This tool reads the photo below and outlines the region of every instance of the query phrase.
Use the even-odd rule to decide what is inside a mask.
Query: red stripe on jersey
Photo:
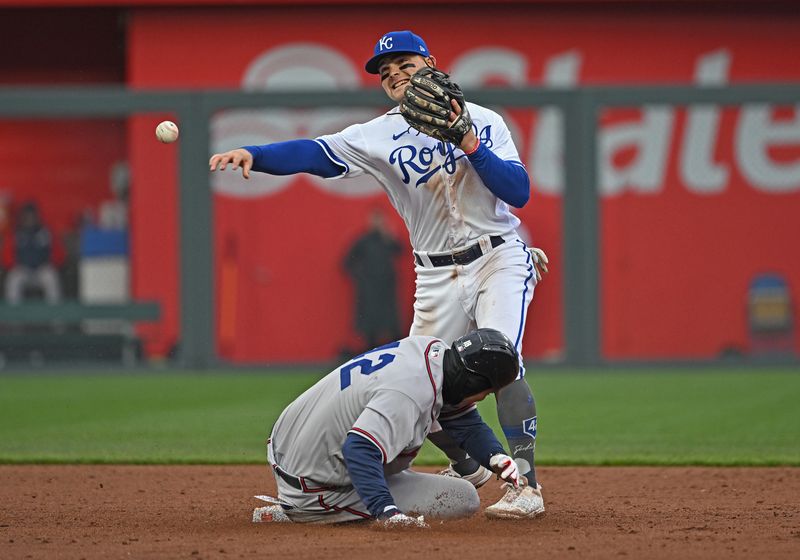
[[[432,421],[437,420],[434,414],[434,410],[436,402],[437,390],[437,386],[432,373],[428,354],[433,344],[438,343],[443,343],[442,341],[437,339],[430,342],[426,349],[424,354],[425,356],[426,367],[432,387],[433,391],[433,407],[431,411],[431,417]]]
[[[420,449],[421,448],[417,448],[407,452],[403,452],[398,454],[398,456],[407,457],[415,457],[418,453]]]
[[[359,517],[366,519],[371,519],[371,515],[367,513],[361,512],[352,508],[346,507],[330,506],[324,502],[323,496],[321,494],[318,498],[318,502],[325,511],[342,512],[346,512]]]
[[[352,427],[350,431],[356,432],[362,435],[368,439],[372,442],[378,447],[382,454],[383,459],[382,461],[385,465],[387,461],[387,454],[384,448],[375,437],[371,434],[360,428]]]
[[[327,491],[333,489],[330,487],[322,486],[314,487],[307,484],[307,480],[303,477],[298,477],[302,487],[302,491],[305,493],[315,493]]]
[[[453,418],[459,416],[472,409],[477,408],[477,405],[474,403],[467,405],[458,409],[449,411],[445,413],[441,413],[440,416],[441,419],[446,419]]]

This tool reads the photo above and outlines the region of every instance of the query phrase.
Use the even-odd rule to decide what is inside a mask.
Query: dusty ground
[[[251,497],[259,493],[274,494],[274,484],[266,466],[0,466],[0,559],[48,558],[281,558],[334,558],[338,560],[436,558],[496,560],[557,558],[705,559],[714,558],[800,558],[800,468],[540,468],[547,510],[546,517],[532,521],[488,521],[480,514],[464,521],[434,522],[428,531],[385,533],[366,523],[332,527],[250,522],[252,509],[262,503]],[[480,490],[485,506],[501,496],[499,485],[492,483]]]

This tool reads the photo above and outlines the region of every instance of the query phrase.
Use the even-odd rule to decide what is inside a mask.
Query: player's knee
[[[470,488],[465,499],[464,508],[465,512],[464,517],[471,516],[480,510],[480,498],[477,491],[474,486],[470,483]]]
[[[453,517],[468,517],[477,512],[480,508],[480,498],[476,489],[473,484],[463,480],[458,479],[453,481],[460,483],[454,489],[455,501],[458,505],[455,509]]]
[[[478,511],[480,507],[480,499],[477,491],[471,483],[461,479],[449,478],[444,488],[440,487],[434,500],[430,505],[430,510],[426,513],[433,518],[450,519],[469,517]]]

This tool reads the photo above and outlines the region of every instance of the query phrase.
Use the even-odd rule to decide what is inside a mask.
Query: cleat
[[[492,477],[492,472],[481,465],[476,472],[468,475],[461,475],[453,469],[452,463],[445,469],[437,473],[437,474],[450,477],[461,478],[473,484],[476,489],[484,485]]]
[[[277,505],[273,505],[271,506],[258,507],[253,510],[252,520],[254,523],[265,522],[292,522],[281,506]]]
[[[495,504],[486,508],[485,513],[486,517],[493,519],[532,519],[544,514],[545,510],[543,498],[540,484],[535,488],[527,485],[514,488],[513,485],[507,483],[502,486],[506,487],[506,494]]]

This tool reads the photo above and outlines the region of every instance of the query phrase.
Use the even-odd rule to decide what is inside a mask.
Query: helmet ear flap
[[[482,328],[471,332],[456,340],[451,347],[454,362],[459,371],[458,375],[453,377],[453,382],[449,384],[451,389],[451,396],[456,392],[464,397],[476,394],[489,389],[498,390],[514,381],[519,373],[519,357],[514,344],[502,333],[494,329]]]

